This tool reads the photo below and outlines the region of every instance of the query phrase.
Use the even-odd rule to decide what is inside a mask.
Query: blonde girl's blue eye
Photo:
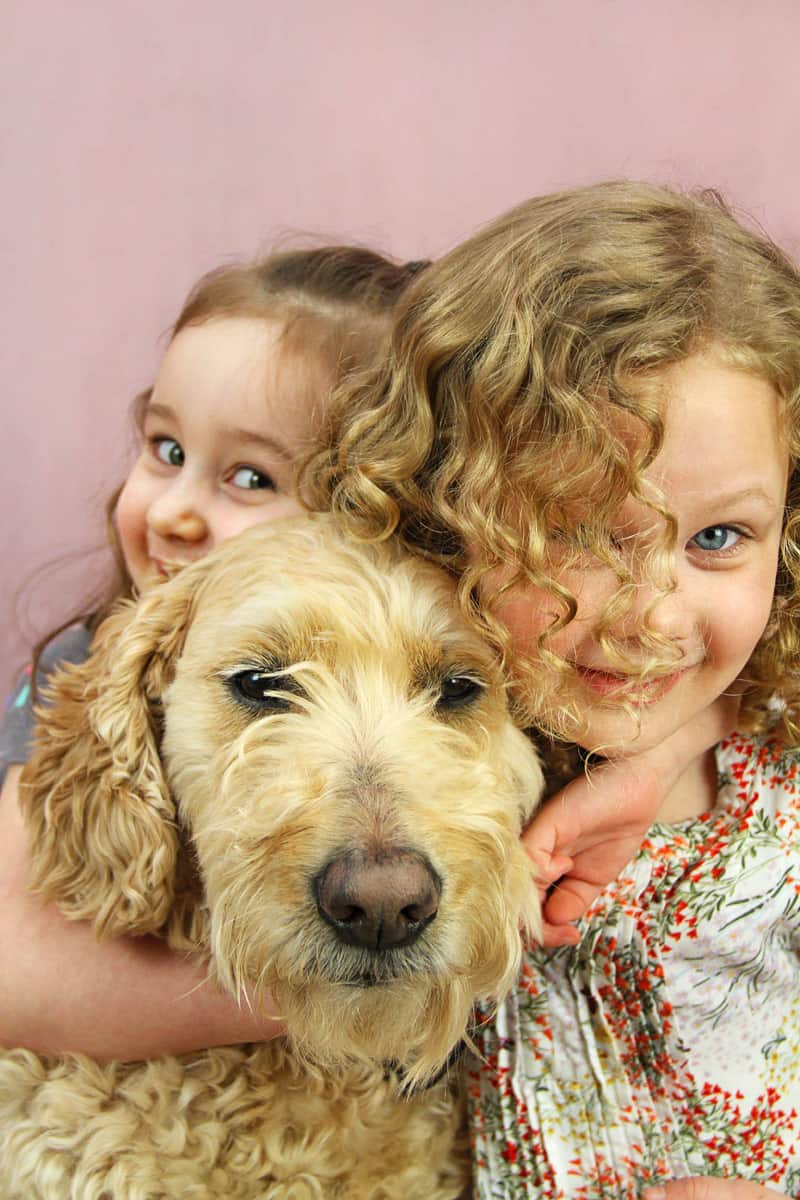
[[[249,466],[243,466],[236,469],[231,478],[231,482],[235,487],[245,490],[277,490],[275,483],[269,475]]]
[[[739,531],[730,526],[724,525],[708,526],[699,532],[690,540],[698,549],[708,552],[718,552],[732,549],[738,542],[742,536]]]
[[[153,447],[156,457],[164,464],[170,466],[179,467],[183,465],[185,460],[184,451],[180,445],[175,439],[167,437],[159,437],[152,440]]]

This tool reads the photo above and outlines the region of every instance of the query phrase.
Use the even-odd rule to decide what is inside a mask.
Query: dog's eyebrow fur
[[[483,670],[459,661],[449,662],[445,660],[433,666],[429,666],[412,676],[412,690],[417,691],[431,690],[438,692],[445,680],[456,677],[467,678],[473,681],[482,691],[490,686],[490,682]]]
[[[223,667],[218,672],[219,676],[227,680],[242,672],[249,671],[257,671],[267,675],[277,675],[285,674],[290,664],[262,651],[244,655],[234,663]]]
[[[227,677],[239,670],[250,669],[279,672],[288,670],[297,665],[313,659],[325,661],[324,656],[319,653],[319,648],[325,645],[325,640],[313,632],[300,634],[281,618],[270,625],[263,621],[259,626],[250,620],[239,628],[226,630],[226,635],[230,640],[224,661],[220,663],[217,673]],[[209,637],[219,636],[216,630],[209,630]]]
[[[441,639],[407,638],[405,648],[411,678],[419,687],[434,686],[450,675],[465,675],[488,687],[493,681],[494,673],[490,656],[483,656],[476,653],[474,642],[467,644],[459,638]]]

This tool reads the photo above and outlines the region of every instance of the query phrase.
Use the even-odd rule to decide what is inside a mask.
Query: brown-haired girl
[[[573,819],[568,791],[530,827],[531,844],[574,852],[576,866],[546,910],[562,919],[574,900],[592,899],[575,946],[527,953],[518,990],[481,1029],[471,1091],[476,1197],[636,1198],[647,1182],[690,1195],[675,1179],[709,1175],[700,1196],[800,1194],[800,705],[800,274],[766,236],[738,220],[718,197],[623,181],[544,197],[519,206],[434,265],[406,294],[397,315],[388,359],[367,382],[347,388],[327,430],[328,446],[307,468],[304,487],[312,505],[336,508],[362,537],[394,534],[460,573],[462,603],[495,641],[509,668],[521,719],[619,773],[680,743],[683,754],[697,732],[738,701],[737,731],[710,750],[696,745],[661,787],[654,824],[631,862],[618,858],[640,816],[611,819],[607,795],[594,822],[585,783]],[[591,835],[571,841],[570,823]]]
[[[331,389],[348,371],[363,367],[381,352],[393,304],[422,263],[399,266],[365,248],[335,246],[288,250],[251,263],[225,266],[203,277],[189,295],[175,323],[153,387],[138,398],[134,409],[143,447],[125,483],[112,502],[110,529],[118,569],[105,601],[71,618],[48,642],[39,659],[40,682],[59,660],[81,661],[88,652],[94,630],[115,599],[141,591],[248,526],[298,509],[293,492],[293,461],[313,443]],[[99,1057],[136,1058],[264,1036],[278,1029],[276,1023],[239,1010],[234,1001],[203,982],[203,975],[150,939],[97,944],[89,927],[67,923],[53,907],[43,908],[26,893],[27,861],[17,798],[19,766],[26,758],[33,720],[30,672],[13,695],[0,728],[0,824],[4,849],[0,886],[0,983],[0,1043],[47,1051],[81,1050]]]

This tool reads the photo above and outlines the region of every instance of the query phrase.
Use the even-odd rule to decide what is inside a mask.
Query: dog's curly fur
[[[537,897],[519,835],[541,793],[541,773],[533,748],[510,719],[495,658],[460,615],[449,576],[391,546],[357,546],[345,540],[328,518],[303,518],[251,530],[106,620],[87,663],[59,672],[22,787],[37,891],[74,918],[92,920],[99,935],[161,933],[173,947],[201,955],[222,985],[256,1005],[261,992],[272,995],[287,1023],[289,1038],[139,1064],[102,1066],[79,1056],[48,1062],[20,1049],[0,1057],[0,1195],[5,1200],[155,1200],[162,1197],[292,1200],[453,1200],[469,1186],[459,1090],[450,1079],[428,1086],[466,1032],[474,999],[498,997],[514,985],[522,930],[537,927]],[[363,937],[354,930],[363,913],[349,892],[353,879],[378,890],[377,912],[411,881],[407,937],[377,920]]]

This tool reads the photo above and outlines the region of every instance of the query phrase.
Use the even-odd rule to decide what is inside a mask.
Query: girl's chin
[[[155,586],[168,580],[175,576],[185,564],[177,562],[158,559],[148,559],[146,563],[135,569],[128,568],[136,591],[139,595]]]
[[[159,583],[164,581],[165,576],[161,574],[154,564],[149,559],[147,563],[133,568],[127,564],[135,595],[139,596],[150,590]]]
[[[672,735],[684,723],[680,714],[671,720],[666,714],[657,714],[647,710],[636,715],[629,715],[623,711],[613,711],[606,709],[591,716],[584,731],[575,739],[585,752],[606,758],[621,759],[636,756],[653,749]]]

